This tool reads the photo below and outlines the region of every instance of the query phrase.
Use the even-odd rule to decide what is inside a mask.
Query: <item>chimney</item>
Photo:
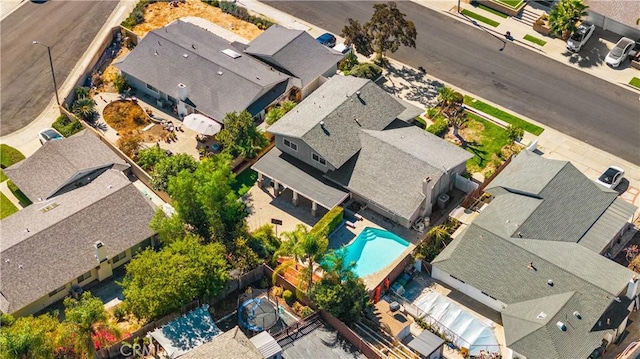
[[[107,260],[106,249],[104,243],[100,241],[96,241],[94,245],[95,251],[95,256],[99,264]]]
[[[187,98],[187,88],[185,84],[181,83],[179,83],[178,86],[178,97],[181,101],[185,101]]]
[[[627,288],[626,297],[630,299],[634,298],[638,288],[638,278],[634,275],[632,279],[629,282]]]
[[[432,192],[433,186],[431,177],[427,177],[423,180],[422,185],[422,192],[426,197],[430,198]]]

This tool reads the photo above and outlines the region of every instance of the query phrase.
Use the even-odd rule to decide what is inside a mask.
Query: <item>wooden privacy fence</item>
[[[469,208],[473,206],[480,198],[483,193],[485,188],[489,185],[491,181],[501,173],[507,165],[511,162],[514,155],[512,155],[500,165],[490,177],[485,179],[481,185],[476,189],[468,193],[460,205],[465,208]]]

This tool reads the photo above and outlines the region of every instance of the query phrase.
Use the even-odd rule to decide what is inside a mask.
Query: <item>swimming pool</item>
[[[346,251],[345,264],[356,262],[355,272],[358,277],[365,277],[378,271],[390,264],[409,247],[409,242],[394,234],[385,230],[370,227],[366,227],[352,243],[339,250]]]

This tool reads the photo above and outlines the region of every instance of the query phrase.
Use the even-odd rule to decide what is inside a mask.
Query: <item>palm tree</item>
[[[323,256],[322,262],[320,266],[325,272],[323,279],[335,283],[341,283],[355,276],[354,271],[356,263],[353,261],[346,263],[346,251],[342,250],[334,251],[336,250],[332,250]]]
[[[435,244],[438,248],[442,243],[445,243],[450,237],[449,231],[447,227],[443,225],[439,225],[439,226],[432,227],[427,233],[427,237],[432,239],[435,240]]]
[[[108,330],[114,333],[117,339],[120,335],[118,329],[107,323],[107,315],[103,304],[101,300],[91,295],[91,292],[84,292],[79,300],[69,297],[64,300],[65,312],[65,324],[67,324],[70,332],[68,334],[75,338],[76,351],[88,353],[90,357],[95,357],[95,347],[93,337],[102,330]]]
[[[93,99],[85,97],[86,98],[81,98],[76,101],[73,106],[73,112],[75,115],[88,122],[92,122],[97,114],[95,108],[94,109],[95,104]]]
[[[295,261],[299,261],[306,262],[307,266],[303,271],[303,278],[307,280],[302,282],[306,284],[306,292],[310,290],[313,278],[313,264],[321,259],[327,250],[328,244],[328,240],[326,236],[320,236],[309,232],[304,225],[299,224],[293,232],[284,232],[285,239],[278,250],[274,254],[274,258],[278,258],[282,256],[292,256]]]
[[[561,0],[551,11],[549,15],[549,20],[548,20],[550,31],[566,40],[571,33],[576,30],[576,23],[586,16],[587,16],[587,12],[588,6],[583,3],[583,0]]]
[[[76,98],[79,99],[84,98],[88,98],[90,93],[90,91],[88,87],[77,87],[75,88]]]

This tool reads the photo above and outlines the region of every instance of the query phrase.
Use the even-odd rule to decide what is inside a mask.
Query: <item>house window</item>
[[[283,144],[287,147],[291,148],[292,150],[297,152],[298,151],[298,147],[296,143],[292,142],[291,141],[287,139],[283,139]]]
[[[61,292],[65,290],[66,289],[66,285],[64,285],[60,287],[49,293],[49,297],[52,297]]]
[[[80,283],[90,278],[91,276],[91,271],[88,271],[77,278],[77,283]]]
[[[113,258],[113,263],[116,263],[126,258],[126,251],[119,254]]]
[[[315,153],[312,153],[312,159],[316,162],[324,166],[326,166],[326,160],[322,157]]]
[[[147,89],[148,89],[156,93],[159,93],[159,90],[151,85],[150,84],[146,84]]]

